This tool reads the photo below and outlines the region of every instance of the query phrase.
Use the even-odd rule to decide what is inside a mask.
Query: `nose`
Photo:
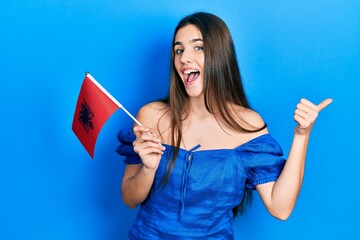
[[[181,56],[181,62],[184,63],[191,63],[193,60],[193,54],[189,51],[184,50]]]

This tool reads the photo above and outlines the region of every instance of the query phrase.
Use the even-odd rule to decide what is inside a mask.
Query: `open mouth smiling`
[[[198,77],[200,75],[200,71],[199,71],[195,69],[186,69],[188,70],[184,70],[183,73],[185,76],[185,83],[188,85],[192,84]]]

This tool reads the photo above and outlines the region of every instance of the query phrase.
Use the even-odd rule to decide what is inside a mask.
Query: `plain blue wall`
[[[50,0],[46,1],[4,1],[0,5],[0,125],[2,130],[0,136],[0,239],[69,239],[106,240],[125,239],[136,212],[125,207],[121,200],[119,188],[124,168],[121,158],[114,151],[117,145],[116,134],[120,128],[131,126],[131,121],[120,109],[111,117],[100,133],[95,152],[95,159],[91,160],[71,130],[73,114],[84,72],[88,71],[130,111],[135,114],[141,105],[167,94],[169,61],[172,32],[178,20],[189,13],[200,10],[215,13],[227,23],[233,35],[246,90],[253,106],[265,119],[273,136],[278,139],[287,155],[290,146],[294,127],[293,113],[296,103],[303,96],[317,103],[330,96],[335,102],[322,112],[314,128],[309,148],[303,188],[294,211],[289,220],[282,222],[271,217],[266,211],[256,194],[252,208],[243,216],[236,219],[234,228],[237,239],[360,239],[358,218],[360,214],[359,173],[359,100],[355,96],[359,92],[360,58],[360,0],[334,1],[216,1],[119,1],[115,0],[99,1]]]

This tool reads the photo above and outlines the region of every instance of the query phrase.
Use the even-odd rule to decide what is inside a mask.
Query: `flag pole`
[[[104,88],[93,78],[89,72],[85,72],[86,76],[100,89],[118,106],[120,108],[132,119],[140,126],[143,126],[136,118],[121,105],[108,91]]]

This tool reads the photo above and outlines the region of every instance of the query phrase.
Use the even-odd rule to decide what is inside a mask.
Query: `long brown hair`
[[[230,126],[236,130],[246,132],[255,132],[264,129],[266,125],[260,129],[250,130],[242,126],[237,119],[242,119],[241,123],[250,127],[254,127],[238,115],[232,108],[232,104],[241,106],[246,108],[250,108],[244,90],[236,56],[234,44],[229,30],[225,23],[219,18],[213,14],[201,12],[197,12],[184,18],[180,21],[175,29],[173,37],[173,45],[175,40],[175,36],[179,29],[191,24],[197,27],[200,31],[203,37],[205,58],[204,89],[204,100],[207,111],[213,114],[215,110],[219,111],[220,117]],[[171,157],[168,162],[167,167],[167,172],[164,176],[164,182],[167,182],[176,160],[179,150],[182,138],[182,123],[189,113],[188,96],[180,77],[177,72],[174,65],[174,52],[172,48],[171,54],[170,79],[170,86],[169,95],[164,101],[169,107],[171,141],[171,145],[175,147]],[[251,190],[246,188],[241,204],[233,209],[234,216],[237,216],[238,211],[243,212],[245,206],[248,206],[251,202],[252,197]]]

